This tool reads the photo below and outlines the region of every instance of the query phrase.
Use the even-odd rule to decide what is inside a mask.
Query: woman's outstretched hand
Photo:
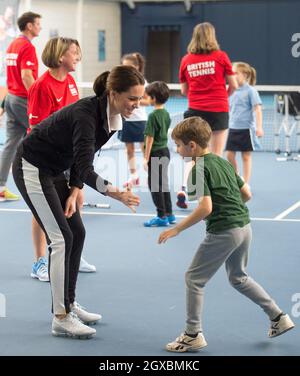
[[[110,186],[109,186],[107,190],[107,195],[122,202],[122,203],[128,207],[135,213],[136,211],[135,206],[139,206],[140,202],[140,198],[136,195],[132,193],[130,189],[128,189],[124,191],[119,191],[116,187]]]
[[[136,211],[135,206],[139,206],[140,202],[140,198],[136,195],[132,193],[130,189],[128,189],[125,191],[120,192],[121,196],[120,201],[130,208],[131,211],[135,213]]]

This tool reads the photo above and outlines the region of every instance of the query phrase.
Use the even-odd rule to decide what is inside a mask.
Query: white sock
[[[6,187],[7,186],[0,186],[0,192],[4,191]]]
[[[138,175],[136,171],[135,173],[131,173],[130,175],[130,179],[132,180],[136,180],[138,177]]]

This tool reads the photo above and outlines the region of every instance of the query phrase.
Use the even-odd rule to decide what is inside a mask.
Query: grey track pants
[[[20,192],[46,236],[49,248],[49,273],[52,296],[53,314],[64,314],[70,312],[70,303],[75,302],[75,293],[80,260],[85,238],[85,231],[79,210],[67,219],[64,214],[65,204],[70,194],[70,190],[63,173],[55,177],[47,175],[31,164],[22,158],[22,153],[20,147],[13,164],[13,175],[17,186]]]
[[[251,225],[248,224],[242,228],[235,228],[214,234],[208,232],[206,237],[199,247],[186,274],[186,307],[187,311],[186,332],[192,334],[203,330],[201,320],[203,305],[204,288],[206,284],[222,265],[224,261],[230,284],[238,291],[250,299],[262,308],[271,320],[279,315],[282,311],[262,287],[246,274],[246,269],[248,256],[252,235]]]

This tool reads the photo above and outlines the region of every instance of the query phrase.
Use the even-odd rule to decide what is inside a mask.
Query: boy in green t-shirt
[[[167,344],[166,349],[173,352],[183,352],[199,350],[207,345],[206,341],[202,333],[201,316],[203,305],[204,286],[224,263],[230,283],[235,289],[250,299],[264,310],[271,321],[268,337],[275,337],[293,328],[294,324],[288,315],[284,314],[264,289],[247,274],[246,269],[252,234],[248,210],[244,203],[252,197],[247,184],[240,179],[229,162],[209,152],[208,145],[211,135],[211,130],[207,122],[199,117],[191,117],[178,124],[172,132],[172,137],[175,141],[178,153],[183,157],[189,157],[196,161],[188,180],[188,195],[199,200],[199,204],[192,213],[173,228],[161,233],[158,242],[162,243],[205,218],[207,226],[207,236],[200,245],[186,274],[187,297],[186,301],[187,309],[186,330],[175,341]]]
[[[176,222],[176,219],[172,211],[172,206],[168,180],[168,168],[170,160],[170,153],[167,145],[168,139],[168,130],[171,122],[169,114],[164,108],[164,103],[169,99],[169,89],[165,82],[160,81],[156,81],[146,86],[146,92],[150,99],[150,103],[155,109],[148,117],[146,128],[144,133],[145,137],[144,166],[145,170],[148,171],[148,185],[155,205],[157,210],[157,215],[154,219],[149,220],[144,223],[144,227],[152,227],[167,226]]]

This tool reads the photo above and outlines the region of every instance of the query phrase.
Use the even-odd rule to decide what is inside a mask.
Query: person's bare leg
[[[45,257],[46,255],[47,244],[46,239],[44,232],[34,217],[32,217],[32,237],[34,249],[35,259],[35,263],[41,257]]]
[[[191,160],[191,161],[184,163],[184,172],[183,183],[182,187],[185,188],[187,187],[188,178],[190,173],[192,169],[195,164],[194,161]]]
[[[227,130],[221,130],[217,131],[213,131],[212,134],[210,143],[209,147],[211,152],[221,157],[222,157],[225,146],[226,141],[227,137]]]
[[[226,153],[228,161],[232,164],[237,174],[239,173],[238,168],[238,166],[236,158],[236,152],[232,151],[227,151],[227,153]]]
[[[136,166],[135,149],[134,143],[126,143],[127,156],[130,174],[130,177],[128,181],[123,184],[124,187],[131,187],[139,185],[139,178],[137,172]],[[140,144],[143,145],[143,143]]]
[[[251,175],[252,167],[252,156],[250,151],[248,152],[242,152],[243,170],[243,175],[245,182],[245,183],[249,184]]]
[[[132,176],[136,174],[136,167],[135,154],[135,150],[134,143],[126,143],[127,156],[130,173],[131,177]]]
[[[140,144],[141,152],[144,153],[144,142],[140,142]]]

